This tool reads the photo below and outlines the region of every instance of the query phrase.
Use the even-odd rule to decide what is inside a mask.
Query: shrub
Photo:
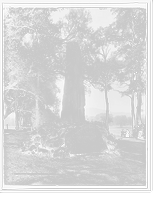
[[[107,149],[106,147],[106,152],[110,153],[114,153],[118,155],[122,154],[120,152],[120,148],[119,150],[118,144],[116,140],[113,135],[109,134],[109,132],[107,128],[104,123],[99,122],[95,122],[96,127],[99,129],[102,135],[102,137],[105,143],[106,143]]]

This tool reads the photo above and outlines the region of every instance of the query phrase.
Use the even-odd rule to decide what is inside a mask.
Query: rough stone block
[[[51,149],[57,149],[64,143],[64,139],[57,137],[52,139],[51,139],[46,142],[46,148]]]
[[[64,143],[59,147],[63,152],[65,150],[66,146],[66,144]]]
[[[66,147],[63,153],[63,154],[65,158],[69,158],[70,157],[71,149],[68,147]]]
[[[58,150],[55,150],[53,157],[56,158],[62,158],[63,154],[63,151],[60,149],[56,149]]]
[[[39,148],[38,151],[38,153],[44,155],[44,156],[48,156],[49,155],[49,151],[47,149]]]
[[[68,130],[65,128],[60,128],[57,132],[59,137],[62,138],[64,138],[65,134],[65,132]]]
[[[61,128],[61,124],[58,124],[58,123],[54,125],[54,127],[57,131],[58,130]]]
[[[85,124],[80,126],[65,133],[65,141],[66,145],[70,147],[71,153],[72,154],[80,154],[97,153],[102,152],[106,147],[106,145],[102,138],[102,136],[100,132],[96,127],[94,124]]]
[[[38,134],[41,135],[39,136],[46,135],[47,131],[46,133],[45,129],[41,128],[38,130]]]
[[[54,138],[57,137],[57,130],[50,130],[50,133],[49,131],[50,138]]]
[[[73,126],[68,126],[67,129],[69,132],[72,128],[73,130]]]

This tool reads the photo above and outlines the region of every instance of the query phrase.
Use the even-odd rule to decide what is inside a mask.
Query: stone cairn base
[[[22,142],[21,147],[21,151],[22,153],[33,154],[37,154],[46,156],[50,156],[54,158],[66,158],[70,157],[70,148],[68,147],[67,146],[65,142],[65,133],[70,130],[76,128],[78,125],[78,123],[69,123],[71,124],[65,123],[58,123],[54,125],[46,124],[42,125],[37,131],[34,131],[31,133],[26,141]]]
[[[55,158],[70,158],[70,156],[75,153],[73,153],[73,147],[70,148],[67,144],[67,140],[65,143],[65,136],[66,134],[70,135],[69,133],[75,132],[73,135],[78,131],[78,129],[85,126],[85,124],[82,125],[77,123],[65,123],[61,122],[53,125],[49,124],[46,124],[42,125],[36,132],[35,130],[29,135],[27,140],[23,142],[22,143],[20,148],[22,153],[32,154],[36,154],[45,156],[49,156]],[[100,123],[95,123],[96,128],[100,131],[102,138],[105,143],[106,148],[105,146],[103,153],[114,153],[118,155],[120,155],[120,150],[116,141],[113,136],[110,135],[106,129],[106,127]],[[87,139],[87,137],[83,142],[85,143]],[[97,142],[96,140],[97,144],[98,146],[98,140]]]

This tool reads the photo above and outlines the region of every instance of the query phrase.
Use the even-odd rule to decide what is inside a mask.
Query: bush
[[[122,154],[120,153],[120,149],[118,148],[118,144],[113,136],[109,134],[109,132],[107,128],[104,123],[96,122],[95,123],[96,127],[99,129],[102,135],[102,137],[105,143],[106,143],[107,149],[106,147],[106,152],[110,153],[114,153],[118,155]]]

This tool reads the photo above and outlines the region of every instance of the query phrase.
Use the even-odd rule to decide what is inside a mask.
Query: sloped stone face
[[[83,65],[80,48],[79,47],[77,43],[73,42],[72,42],[67,45],[66,52],[66,68],[65,81],[64,92],[61,117],[64,120],[75,122],[83,121],[85,118],[84,105],[85,107],[85,94],[83,82]]]
[[[53,157],[56,158],[62,158],[63,154],[62,150],[60,149],[56,149],[58,150],[55,150]]]
[[[52,139],[51,139],[46,142],[46,148],[51,149],[57,149],[64,143],[64,139],[57,137]]]
[[[65,137],[65,133],[67,130],[67,129],[63,127],[64,128],[60,128],[57,133],[58,133],[58,137],[63,138]]]
[[[72,154],[80,154],[97,153],[102,152],[106,147],[106,145],[103,140],[100,132],[96,127],[94,124],[84,124],[84,125],[77,127],[79,128],[73,129],[65,133],[65,141],[66,145],[70,147],[71,153]]]

